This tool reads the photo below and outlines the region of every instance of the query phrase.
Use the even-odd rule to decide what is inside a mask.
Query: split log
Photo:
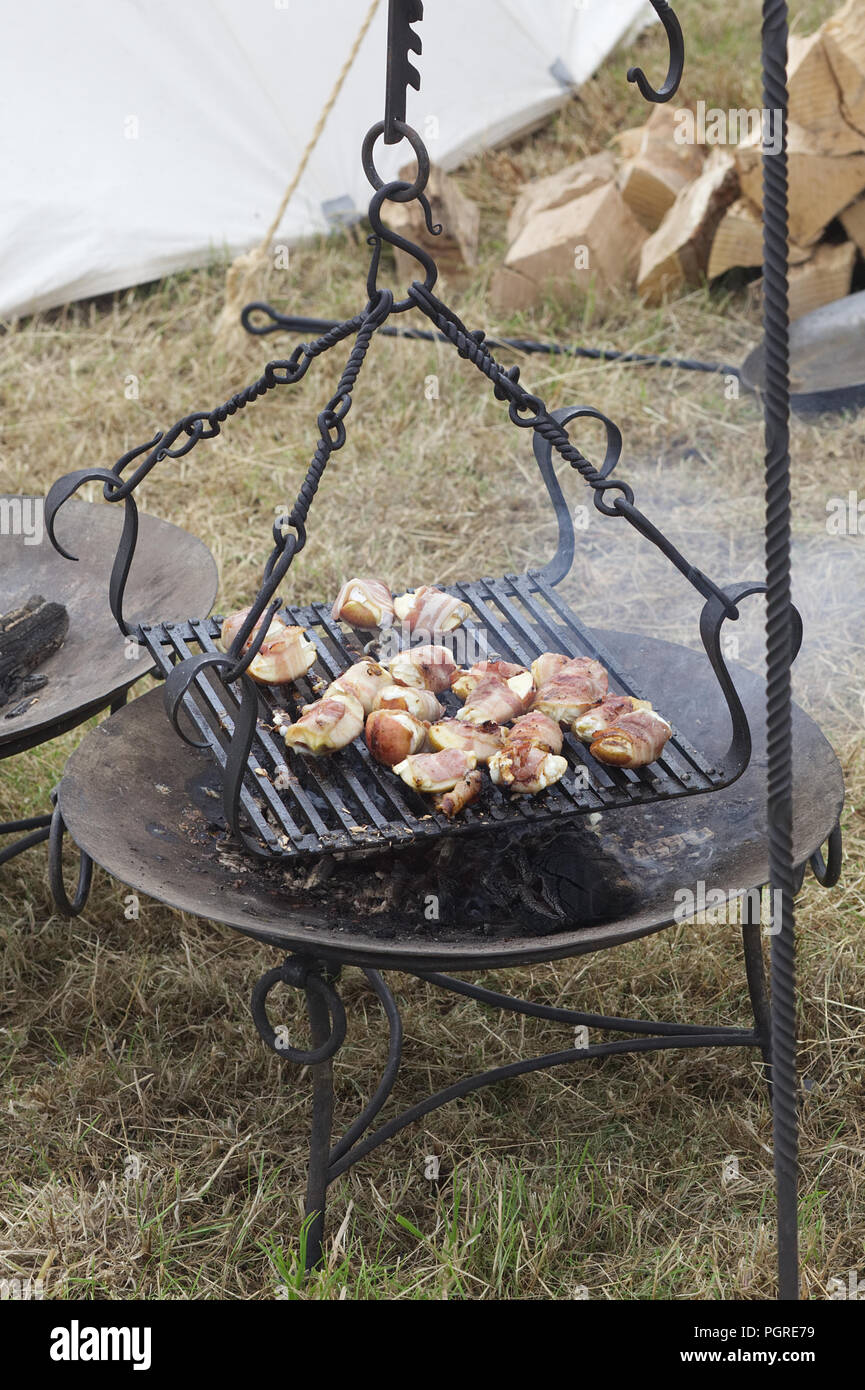
[[[456,283],[465,278],[467,270],[476,264],[480,219],[479,209],[439,167],[432,165],[426,191],[431,206],[433,223],[441,223],[442,233],[433,237],[427,230],[423,211],[416,200],[406,203],[388,203],[387,222],[393,229],[430,252],[434,257],[444,280]],[[415,259],[398,248],[394,248],[398,277],[408,282],[418,277],[419,267]],[[415,177],[412,169],[400,170],[400,177],[410,181]]]
[[[7,704],[16,694],[29,692],[45,683],[44,677],[31,677],[28,682],[29,674],[56,652],[62,645],[68,632],[69,618],[65,605],[47,601],[40,595],[33,595],[22,604],[0,617],[0,706]]]
[[[789,121],[808,132],[816,149],[827,156],[844,155],[865,149],[863,135],[848,124],[842,112],[839,86],[830,62],[822,29],[804,37],[792,35],[789,40],[788,61]]]
[[[531,181],[523,187],[514,205],[507,226],[507,242],[511,245],[536,213],[553,209],[591,192],[598,187],[613,180],[616,174],[616,159],[610,151],[602,151],[596,154],[580,160],[550,175]]]
[[[865,148],[865,0],[849,0],[822,27],[823,46],[840,95],[840,111],[846,125],[859,136],[859,149]]]
[[[736,267],[748,268],[761,266],[763,262],[763,231],[761,214],[746,199],[737,199],[725,212],[717,228],[712,244],[707,269],[707,278],[711,280]],[[798,264],[808,259],[810,251],[790,243],[788,248],[789,264]]]
[[[633,283],[640,249],[647,235],[623,200],[614,181],[600,187],[559,207],[535,214],[508,251],[505,261],[506,268],[533,282],[539,294],[545,283],[553,281],[558,292],[566,292],[569,287],[580,290],[603,289]]]
[[[865,256],[865,198],[860,198],[841,213],[840,218],[844,230],[851,241],[855,243],[861,253]]]
[[[681,190],[702,171],[706,151],[700,144],[683,142],[675,137],[682,129],[680,112],[692,109],[680,106],[672,110],[665,105],[658,105],[642,129],[639,145],[633,154],[624,161],[618,182],[624,200],[641,223],[650,231],[656,230]]]
[[[846,241],[839,244],[824,243],[817,246],[809,260],[803,264],[790,268],[788,286],[789,315],[793,321],[812,311],[847,295],[850,291],[852,275],[857,253],[853,242]]]
[[[538,299],[539,288],[535,282],[506,266],[499,266],[491,278],[489,294],[491,303],[500,313],[509,314],[530,309]]]
[[[826,225],[854,200],[865,187],[865,152],[828,156],[821,151],[818,137],[812,136],[804,127],[790,123],[788,139],[789,205],[789,229],[792,242],[804,248],[818,241]],[[759,134],[755,132],[739,145],[736,154],[742,192],[757,208],[762,208],[762,166]]]
[[[716,148],[707,159],[702,173],[679,194],[660,226],[643,245],[637,283],[640,295],[648,303],[658,304],[666,294],[687,285],[698,284],[707,270],[710,248],[723,213],[736,198],[738,185],[733,157]]]

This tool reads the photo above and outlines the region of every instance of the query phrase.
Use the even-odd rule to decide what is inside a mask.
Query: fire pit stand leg
[[[308,1222],[305,1255],[305,1266],[307,1273],[318,1264],[321,1258],[328,1182],[328,1166],[333,1114],[333,1064],[332,1055],[311,1067],[313,1082],[313,1107],[309,1151],[309,1162],[305,1210],[305,1217]],[[330,1017],[327,1004],[307,983],[306,990],[306,1001],[313,1047],[320,1048],[327,1044],[331,1031]]]
[[[745,896],[742,926],[742,935],[746,975],[757,1035],[764,1064],[764,1076],[767,1084],[770,1106],[772,1102],[771,1010],[766,981],[766,973],[762,947],[760,915],[752,910],[751,898],[749,894]]]

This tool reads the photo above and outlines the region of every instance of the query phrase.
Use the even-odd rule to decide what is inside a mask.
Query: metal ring
[[[620,508],[615,502],[611,505],[607,504],[604,499],[604,494],[609,490],[618,491],[628,504],[633,505],[634,501],[634,494],[630,485],[622,481],[611,479],[607,479],[599,483],[591,483],[594,490],[594,503],[597,509],[607,516],[617,516],[623,514]]]
[[[301,966],[299,962],[290,960],[263,975],[253,988],[251,999],[251,1011],[257,1029],[264,1042],[279,1056],[298,1065],[315,1065],[332,1057],[343,1043],[346,1032],[346,1018],[344,1006],[336,990],[317,974]],[[327,1007],[331,1024],[331,1033],[327,1040],[317,1048],[305,1051],[283,1043],[271,1025],[266,1012],[266,999],[271,989],[280,982],[312,990]]]
[[[79,849],[80,858],[78,880],[74,898],[70,901],[66,892],[62,869],[62,855],[63,841],[66,828],[61,813],[59,803],[56,803],[52,814],[49,837],[49,879],[51,891],[56,907],[61,914],[70,918],[78,915],[86,904],[90,890],[93,866],[93,861],[85,851]]]
[[[842,835],[839,823],[835,825],[828,838],[827,845],[827,859],[824,859],[821,849],[816,850],[809,860],[809,864],[816,879],[823,886],[829,888],[835,886],[840,878],[842,862]]]
[[[401,137],[408,140],[412,147],[418,166],[418,171],[414,183],[407,185],[405,189],[390,195],[392,201],[407,202],[417,197],[426,186],[430,172],[430,161],[428,152],[419,134],[411,127],[399,120],[394,120],[393,127]],[[364,138],[362,149],[362,165],[367,178],[375,191],[379,191],[385,184],[375,167],[373,159],[373,150],[378,137],[384,133],[385,125],[383,120],[371,127]]]

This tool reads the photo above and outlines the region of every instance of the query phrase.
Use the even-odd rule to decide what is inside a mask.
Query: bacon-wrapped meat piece
[[[590,752],[600,762],[625,768],[635,768],[647,765],[659,757],[672,733],[671,725],[654,710],[641,709],[624,714],[612,726],[602,731],[597,739],[590,745]]]
[[[463,707],[455,716],[458,720],[477,725],[490,722],[504,724],[526,712],[534,696],[534,687],[530,674],[526,672],[506,681],[492,673],[483,677],[470,693]]]
[[[399,709],[406,710],[420,720],[431,723],[440,720],[445,711],[443,706],[431,691],[403,685],[387,684],[378,691],[373,704],[373,709]]]
[[[478,763],[487,762],[490,757],[501,748],[505,732],[496,724],[491,722],[478,725],[474,725],[455,719],[444,719],[430,726],[428,736],[430,747],[437,751],[447,748],[457,748],[475,753]]]
[[[368,714],[365,727],[365,739],[370,752],[377,761],[391,767],[423,748],[426,742],[427,726],[406,710],[380,709]]]
[[[639,709],[652,709],[651,703],[631,696],[608,695],[600,702],[574,721],[572,728],[575,735],[585,742],[591,743],[606,729],[615,724],[621,716]]]
[[[435,809],[441,811],[450,819],[457,815],[468,805],[477,799],[482,787],[482,773],[478,770],[472,770],[459,780],[451,791],[446,792],[436,798],[434,803]]]
[[[452,631],[459,627],[471,613],[470,606],[432,586],[424,585],[395,599],[394,608],[396,617],[407,626],[410,632],[423,632],[431,635]]]
[[[538,690],[533,708],[541,711],[562,724],[570,725],[606,696],[608,679],[606,670],[597,660],[584,657],[571,660]]]
[[[532,795],[537,794],[561,779],[568,767],[566,759],[549,751],[541,744],[524,738],[513,740],[506,739],[504,747],[490,759],[489,767],[491,778],[495,784],[516,794]]]
[[[407,785],[420,792],[433,793],[449,791],[476,766],[475,755],[452,747],[435,753],[421,753],[409,756],[394,766],[393,770]]]
[[[279,617],[274,617],[269,626],[262,645],[247,669],[251,677],[260,683],[277,685],[292,682],[306,674],[315,662],[316,654],[315,644],[307,637],[302,627],[286,625]],[[230,647],[249,611],[248,607],[224,619],[221,631],[222,642],[226,650]],[[254,637],[260,630],[263,619],[259,619],[242,650],[247,651]]]
[[[286,745],[308,755],[319,756],[344,748],[363,732],[364,722],[364,710],[358,699],[346,692],[325,696],[305,708],[296,722],[283,729],[283,735]]]
[[[560,653],[544,652],[531,663],[531,671],[536,685],[539,689],[556,675],[572,659]]]
[[[366,658],[351,666],[328,686],[324,694],[346,692],[355,696],[361,703],[365,714],[369,714],[374,707],[375,700],[380,691],[388,686],[391,681],[390,674],[380,665],[370,658]]]
[[[372,578],[353,578],[344,583],[332,607],[332,617],[337,621],[342,620],[356,628],[365,630],[392,626],[394,614],[394,605],[389,587],[382,581]]]
[[[387,664],[392,679],[395,683],[431,691],[435,693],[447,690],[458,668],[451,654],[445,647],[438,645],[425,645],[398,652]]]
[[[533,710],[518,718],[506,732],[504,741],[508,744],[521,741],[533,742],[554,754],[559,754],[562,748],[563,738],[562,730],[557,722],[539,710]]]
[[[461,700],[466,700],[474,688],[486,675],[494,674],[506,681],[516,676],[527,674],[526,668],[521,665],[495,659],[476,663],[468,670],[459,671],[451,682],[451,690]]]

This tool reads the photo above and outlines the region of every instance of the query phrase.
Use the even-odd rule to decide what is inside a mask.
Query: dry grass
[[[55,1297],[569,1298],[582,1285],[592,1298],[767,1298],[773,1293],[771,1123],[754,1056],[742,1053],[626,1058],[511,1082],[435,1113],[337,1183],[332,1191],[330,1267],[302,1291],[296,1281],[309,1078],[286,1073],[263,1048],[246,1012],[250,986],[274,956],[254,943],[144,900],[138,922],[124,919],[124,889],[98,871],[87,912],[71,924],[51,914],[43,852],[35,851],[0,875],[3,1074],[0,1276],[44,1274]],[[831,734],[848,776],[845,879],[831,895],[808,885],[800,900],[801,1067],[809,1081],[802,1112],[801,1221],[804,1289],[821,1298],[831,1277],[865,1269],[862,1112],[863,920],[862,539],[826,536],[826,500],[861,486],[865,421],[796,421],[793,432],[799,596],[810,622],[796,691]],[[373,346],[349,421],[349,445],[334,459],[311,517],[309,545],[292,571],[292,599],[327,596],[347,572],[372,567],[399,584],[524,567],[553,542],[526,435],[510,428],[484,382],[444,347],[383,341]],[[0,343],[1,489],[39,489],[75,465],[106,463],[188,410],[213,405],[258,373],[268,345],[249,341],[231,361],[213,352],[211,329],[222,302],[223,270],[217,267],[19,324]],[[532,358],[523,375],[552,405],[588,400],[620,422],[627,442],[620,469],[641,502],[719,579],[740,578],[759,562],[762,435],[754,402],[726,399],[718,377]],[[632,301],[546,303],[532,319],[490,324],[484,298],[512,191],[523,178],[598,147],[610,132],[644,117],[618,56],[554,122],[522,145],[475,160],[460,179],[483,206],[483,264],[456,304],[471,325],[738,362],[760,333],[749,299],[695,292],[653,312]],[[321,361],[297,390],[277,393],[144,486],[145,507],[198,533],[217,555],[226,606],[254,591],[275,510],[295,493],[314,443],[314,415],[331,392],[337,364]],[[733,1022],[747,1017],[747,998],[735,931],[679,928],[599,957],[500,975],[507,989],[591,1010]],[[561,1028],[505,1017],[396,977],[406,1028],[405,1062],[394,1100],[401,1105],[461,1074],[562,1043]],[[599,517],[584,535],[572,589],[588,618],[692,641],[696,610],[685,584]],[[301,248],[261,292],[301,313],[342,315],[357,307],[368,253],[362,236]],[[712,3],[688,74],[689,91],[723,107],[757,98],[750,5]],[[352,1033],[337,1070],[340,1115],[353,1116],[386,1055],[381,1018],[359,973],[343,975]],[[0,818],[41,809],[80,731],[4,766]],[[748,618],[742,659],[759,662],[759,614]],[[661,48],[655,35],[640,44],[640,62],[660,72]],[[741,1181],[725,1188],[720,1173],[728,1154],[739,1157]],[[423,1157],[441,1155],[440,1183],[423,1178]],[[801,6],[803,31],[832,6]],[[425,400],[424,377],[439,376],[439,400]],[[141,383],[137,401],[123,395],[130,373]]]

